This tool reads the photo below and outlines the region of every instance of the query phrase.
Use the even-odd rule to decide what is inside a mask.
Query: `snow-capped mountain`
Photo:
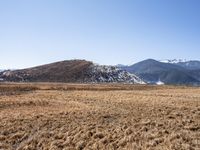
[[[165,60],[161,60],[158,62],[167,63],[175,64],[180,63],[187,62],[187,60],[185,59],[167,59]]]
[[[177,65],[186,69],[187,69],[191,70],[200,69],[200,61],[196,60],[192,60],[180,59],[175,59],[171,60],[165,60],[159,61],[163,63],[168,63]]]
[[[180,85],[178,84],[189,85],[200,85],[200,62],[198,61],[192,61],[178,60],[174,60],[166,61],[162,62],[151,59],[147,59],[147,60],[142,61],[135,64],[131,66],[122,67],[120,68],[126,71],[127,71],[136,75],[147,83],[150,84],[160,84],[158,85],[165,84],[175,84]]]

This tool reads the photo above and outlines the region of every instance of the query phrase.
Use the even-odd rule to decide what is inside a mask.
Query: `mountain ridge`
[[[5,70],[0,73],[0,81],[23,82],[67,82],[90,83],[127,83],[146,84],[144,83],[162,85],[162,84],[185,85],[200,85],[200,61],[192,60],[188,61],[179,59],[169,60],[164,62],[151,59],[147,59],[134,64],[129,66],[121,64],[113,66],[103,65],[99,65],[90,61],[82,60],[69,60],[61,61],[29,68],[16,70]]]
[[[189,69],[183,65],[179,65],[180,62],[172,63],[161,62],[153,59],[147,59],[137,63],[130,66],[121,67],[121,69],[122,69],[135,74],[146,82],[148,83],[155,84],[159,81],[161,81],[166,84],[188,84],[193,85],[200,84],[200,78],[197,78],[200,73],[199,71],[197,71],[193,70],[193,74],[192,74],[190,69]],[[181,62],[182,63],[188,63],[186,62]],[[196,76],[194,74],[195,72]]]

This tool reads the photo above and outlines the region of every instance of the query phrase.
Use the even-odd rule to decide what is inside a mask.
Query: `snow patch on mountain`
[[[165,83],[160,80],[156,82],[156,85],[164,85]]]
[[[110,66],[98,65],[94,64],[96,65],[92,65],[91,69],[90,78],[91,82],[117,82],[125,83],[140,84],[145,84],[145,82],[135,75],[127,72],[127,71],[122,70],[114,66]]]
[[[187,62],[187,60],[185,59],[173,59],[169,60],[171,59],[167,59],[165,60],[161,60],[158,62],[167,63],[175,64],[180,63]]]

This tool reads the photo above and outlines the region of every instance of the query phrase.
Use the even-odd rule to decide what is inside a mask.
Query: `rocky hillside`
[[[18,82],[65,82],[86,83],[100,83],[109,82],[113,83],[114,82],[131,83],[140,84],[144,84],[144,82],[139,78],[133,74],[127,72],[112,66],[104,66],[93,64],[92,62],[83,60],[70,60],[68,61],[63,61],[49,64],[31,68],[21,70],[17,70],[11,71],[10,70],[4,71],[0,73],[0,77],[1,81]]]
[[[118,67],[110,66],[105,66],[95,65],[91,65],[90,68],[89,76],[88,81],[91,82],[120,82],[129,83],[146,84],[140,78],[135,75],[123,70],[116,68]]]

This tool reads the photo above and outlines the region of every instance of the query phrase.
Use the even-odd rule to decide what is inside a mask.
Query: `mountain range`
[[[84,60],[67,60],[39,66],[25,69],[15,70],[8,70],[0,71],[0,81],[17,82],[54,82],[87,83],[119,83],[146,84],[156,84],[161,85],[161,84],[184,85],[200,85],[200,61],[193,60],[189,61],[179,59],[169,60],[162,60],[160,61],[152,59],[148,59],[129,66],[121,64],[114,66],[110,66],[94,64],[93,62]]]
[[[187,61],[177,60],[159,61],[151,59],[146,59],[148,60],[145,60],[129,66],[125,66],[119,67],[122,69],[135,74],[146,82],[151,84],[155,84],[159,82],[166,84],[187,85],[199,85],[200,83],[200,61]]]

